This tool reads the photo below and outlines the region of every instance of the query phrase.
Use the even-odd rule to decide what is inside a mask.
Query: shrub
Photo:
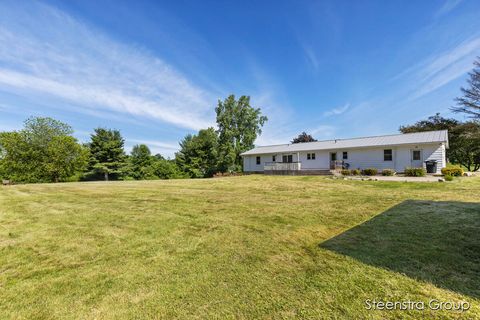
[[[392,176],[396,174],[396,172],[392,169],[386,169],[382,170],[382,175],[385,176]]]
[[[361,173],[360,169],[354,169],[350,171],[351,175],[360,175]]]
[[[365,168],[367,169],[363,169],[362,172],[363,175],[372,176],[377,175],[378,171],[377,169],[373,168]]]
[[[347,176],[351,175],[351,171],[347,169],[343,169],[342,171],[341,169],[341,173],[343,176]]]
[[[445,175],[444,177],[445,181],[452,181],[453,180],[453,176],[451,175]]]
[[[405,168],[405,176],[417,177],[421,177],[426,176],[426,170],[423,168]]]
[[[459,167],[453,166],[449,167],[446,167],[441,169],[442,174],[446,176],[462,176],[463,174],[463,169]]]

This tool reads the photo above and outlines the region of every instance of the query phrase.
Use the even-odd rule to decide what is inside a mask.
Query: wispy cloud
[[[473,68],[473,62],[480,49],[480,37],[475,37],[469,39],[450,49],[438,55],[429,58],[414,69],[413,77],[417,88],[412,95],[410,99],[417,99],[431,92],[464,75]]]
[[[311,132],[309,132],[314,138],[322,140],[322,139],[326,139],[330,138],[335,134],[336,130],[337,129],[333,126],[329,125],[320,125],[309,131]]]
[[[130,138],[125,138],[125,142],[127,149],[131,149],[134,145],[139,144],[143,144],[147,145],[153,154],[157,154],[158,153],[164,156],[168,157],[173,158],[175,153],[179,150],[179,146],[177,142],[168,142],[153,140],[149,140]]]
[[[174,150],[178,150],[179,148],[178,143],[166,142],[153,140],[149,140],[137,139],[127,138],[127,140],[133,143],[140,144],[145,144],[145,145],[157,147],[165,149]]]
[[[343,106],[331,109],[331,110],[325,112],[324,115],[325,116],[330,116],[343,114],[345,112],[349,109],[350,105],[349,103],[348,103]]]
[[[311,47],[304,45],[303,46],[304,52],[308,62],[312,66],[314,70],[318,70],[319,66],[319,62],[316,54],[312,49]]]
[[[435,14],[434,16],[437,18],[448,13],[458,6],[463,0],[446,0],[443,4]]]
[[[7,2],[0,6],[0,89],[31,95],[44,95],[64,100],[85,109],[100,110],[158,120],[180,127],[192,129],[199,129],[213,124],[213,113],[211,107],[215,102],[215,95],[194,84],[184,75],[160,58],[137,46],[124,44],[107,37],[100,32],[54,8],[37,3],[29,3],[27,11],[12,2]]]

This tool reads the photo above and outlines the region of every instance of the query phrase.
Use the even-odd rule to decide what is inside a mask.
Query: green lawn
[[[450,183],[415,183],[335,180],[322,177],[279,177],[254,175],[219,179],[19,185],[0,188],[0,318],[62,319],[229,318],[379,318],[480,318],[480,178],[458,179]],[[400,301],[469,301],[472,308],[465,313],[450,311],[367,311],[365,299]]]

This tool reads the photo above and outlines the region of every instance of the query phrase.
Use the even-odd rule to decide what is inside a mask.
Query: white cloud
[[[177,142],[166,142],[153,140],[133,139],[127,138],[126,140],[133,143],[140,144],[145,144],[145,145],[157,147],[165,149],[174,150],[178,150],[179,146]]]
[[[313,129],[308,132],[318,140],[321,140],[331,138],[334,134],[336,130],[334,126],[328,125],[320,125]]]
[[[343,106],[335,108],[332,109],[324,113],[324,117],[325,116],[339,115],[345,112],[349,109],[350,105],[349,103],[348,103]]]
[[[126,148],[130,150],[132,149],[134,145],[139,144],[143,144],[147,145],[153,154],[157,154],[158,153],[165,157],[173,158],[175,154],[179,149],[179,146],[177,142],[168,142],[153,140],[149,140],[130,138],[126,137],[125,142]]]
[[[436,19],[437,18],[448,13],[458,6],[462,1],[463,0],[446,0],[444,3],[435,14]]]
[[[473,62],[480,49],[480,37],[475,37],[469,39],[450,49],[438,55],[431,57],[416,67],[413,80],[416,82],[416,88],[410,99],[417,99],[431,92],[464,75],[473,68]]]
[[[317,57],[314,51],[309,47],[305,45],[303,47],[305,55],[307,59],[310,64],[314,69],[314,70],[318,70],[319,66],[319,62]]]
[[[19,94],[44,95],[61,99],[86,109],[100,110],[159,120],[180,127],[195,129],[211,126],[214,122],[212,107],[216,101],[214,95],[193,84],[181,73],[158,57],[134,45],[126,45],[107,37],[96,30],[56,9],[37,3],[29,4],[27,12],[3,4],[0,9],[0,36],[0,88]]]

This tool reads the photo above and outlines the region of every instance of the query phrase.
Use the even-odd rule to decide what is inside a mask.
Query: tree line
[[[0,132],[0,179],[23,183],[53,182],[88,180],[133,180],[212,177],[215,173],[237,172],[242,170],[241,153],[253,148],[255,141],[267,119],[261,112],[260,108],[251,107],[249,96],[242,96],[237,100],[233,94],[223,100],[219,100],[216,109],[217,131],[212,127],[199,130],[198,134],[188,134],[180,142],[180,149],[175,155],[174,159],[166,159],[159,154],[153,155],[146,144],[135,145],[130,154],[126,154],[124,147],[124,139],[118,130],[103,128],[94,129],[89,142],[82,144],[73,135],[73,128],[67,124],[48,117],[33,117],[26,120],[22,130],[7,132]]]

